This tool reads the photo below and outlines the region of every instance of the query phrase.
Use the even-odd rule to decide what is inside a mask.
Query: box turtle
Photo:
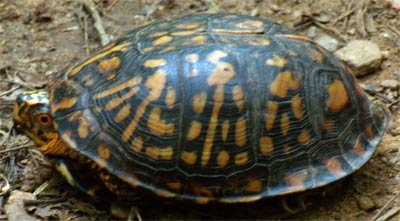
[[[49,82],[48,91],[34,91],[22,93],[17,99],[14,112],[15,126],[33,140],[44,153],[59,160],[58,167],[70,183],[94,195],[103,188],[121,198],[131,192],[146,192],[169,198],[187,199],[200,203],[215,201],[226,203],[247,202],[317,188],[338,180],[354,172],[369,160],[384,132],[388,117],[384,108],[370,102],[349,69],[331,54],[307,38],[294,35],[278,24],[266,19],[236,14],[199,14],[168,20],[162,20],[140,27],[104,47],[85,60]]]

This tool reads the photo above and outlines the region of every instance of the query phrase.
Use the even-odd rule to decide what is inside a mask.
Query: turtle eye
[[[45,113],[41,113],[36,116],[36,121],[42,126],[48,127],[49,126],[52,124],[52,116],[51,118],[50,114]]]

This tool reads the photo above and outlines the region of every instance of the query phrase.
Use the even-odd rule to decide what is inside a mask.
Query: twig
[[[383,206],[378,212],[371,220],[372,221],[376,221],[382,214],[394,201],[400,194],[400,191],[398,192]]]
[[[90,0],[81,0],[81,2],[83,5],[87,10],[95,22],[94,25],[99,35],[101,42],[101,43],[103,46],[109,43],[110,42],[110,38],[109,37],[105,31],[101,18],[98,12],[94,3]]]
[[[22,145],[15,147],[3,150],[0,151],[0,155],[1,154],[17,150],[22,149],[27,147],[31,147],[33,145],[31,144],[25,144],[23,145]]]
[[[83,17],[84,29],[84,37],[86,48],[86,54],[88,55],[90,54],[88,37],[88,27],[87,16],[85,16]]]

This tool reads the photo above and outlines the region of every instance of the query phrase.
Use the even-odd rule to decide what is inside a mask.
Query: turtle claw
[[[289,206],[288,201],[288,197],[286,197],[284,196],[280,198],[281,205],[283,209],[289,213],[293,214],[297,213],[301,211],[305,211],[307,209],[307,205],[305,201],[306,196],[302,194],[301,194],[297,196],[296,197],[296,201],[297,205],[295,206]]]

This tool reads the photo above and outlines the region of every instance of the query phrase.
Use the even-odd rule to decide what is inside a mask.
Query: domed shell
[[[364,165],[373,153],[384,131],[387,117],[383,109],[370,103],[350,71],[331,54],[306,38],[292,35],[279,25],[269,20],[249,16],[228,14],[201,14],[156,22],[139,28],[116,41],[104,47],[57,79],[50,89],[50,104],[56,127],[61,137],[70,147],[89,158],[115,176],[134,187],[146,189],[164,197],[175,197],[194,200],[200,203],[216,200],[222,202],[249,202],[263,198],[307,190],[323,186],[346,176]]]

